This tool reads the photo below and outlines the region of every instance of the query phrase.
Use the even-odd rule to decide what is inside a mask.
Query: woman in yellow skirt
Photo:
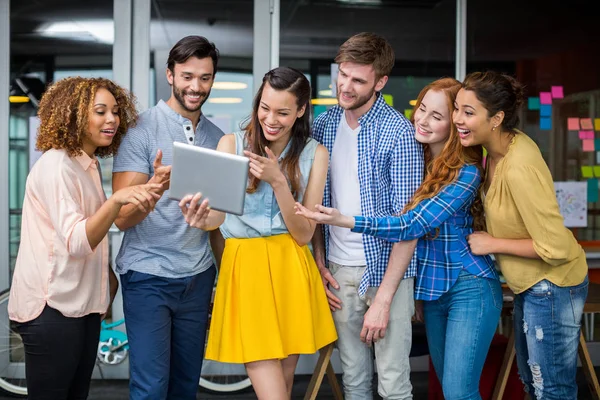
[[[281,67],[268,71],[254,100],[252,114],[244,131],[224,136],[219,143],[220,150],[236,154],[243,154],[250,158],[250,177],[242,216],[227,215],[220,229],[226,241],[220,268],[206,354],[207,359],[232,363],[244,363],[258,399],[290,399],[295,369],[300,354],[310,354],[336,340],[337,336],[319,272],[307,245],[315,229],[315,222],[295,214],[294,203],[298,200],[311,209],[321,202],[328,168],[328,151],[310,137],[310,84],[301,72],[291,68]]]

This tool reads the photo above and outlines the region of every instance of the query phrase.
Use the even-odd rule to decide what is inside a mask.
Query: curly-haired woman
[[[107,200],[103,191],[96,156],[105,157],[115,154],[123,134],[136,122],[137,114],[132,95],[109,80],[98,78],[90,79],[75,77],[58,81],[47,89],[39,105],[40,128],[37,139],[37,148],[44,152],[28,174],[23,207],[21,237],[8,306],[9,318],[15,322],[24,344],[29,399],[82,399],[87,398],[99,337],[101,315],[105,313],[116,292],[116,278],[110,268],[107,233],[123,205],[132,203],[144,210],[153,208],[158,196],[154,191],[161,187],[157,184],[134,186],[116,192]]]
[[[318,212],[312,212],[297,203],[297,213],[319,222],[349,228],[354,231],[396,242],[418,238],[417,253],[419,264],[415,286],[415,298],[423,301],[424,318],[431,358],[446,399],[480,399],[479,380],[485,359],[499,319],[502,303],[501,288],[493,262],[489,256],[476,256],[469,249],[467,236],[473,232],[473,225],[480,230],[483,225],[483,208],[479,193],[482,176],[482,146],[463,147],[452,117],[456,96],[461,87],[460,82],[450,78],[442,78],[428,85],[419,94],[414,111],[414,122],[417,140],[424,145],[426,172],[424,181],[405,208],[403,215],[378,218],[345,216],[335,209],[317,206]]]

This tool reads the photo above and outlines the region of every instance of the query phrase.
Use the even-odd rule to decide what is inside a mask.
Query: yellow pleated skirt
[[[240,363],[271,359],[282,359],[294,354],[311,354],[338,338],[319,271],[307,246],[300,247],[288,233],[269,237],[238,239],[227,239],[219,273],[205,358],[221,362]]]

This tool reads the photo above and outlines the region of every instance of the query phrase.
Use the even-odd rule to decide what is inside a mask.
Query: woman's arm
[[[295,214],[295,200],[290,190],[287,180],[282,174],[284,179],[277,180],[272,186],[285,223],[288,230],[297,243],[301,246],[309,243],[315,231],[316,222]],[[307,206],[317,204],[322,202],[328,167],[329,157],[326,149],[323,145],[318,145],[303,199],[303,203]]]

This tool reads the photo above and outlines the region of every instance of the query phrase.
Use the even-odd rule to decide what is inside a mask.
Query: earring
[[[495,130],[497,126],[493,126],[492,131],[494,131]]]

